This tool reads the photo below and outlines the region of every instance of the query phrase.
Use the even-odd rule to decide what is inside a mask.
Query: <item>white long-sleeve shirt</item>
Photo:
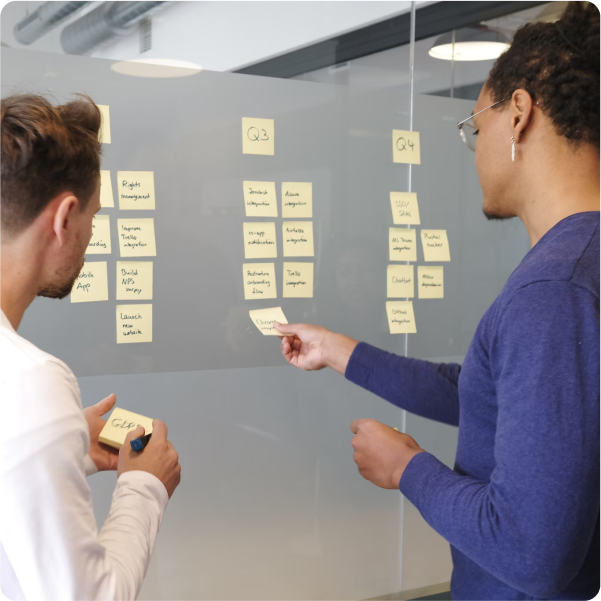
[[[125,472],[118,479],[109,516],[99,533],[93,511],[91,492],[85,477],[96,469],[88,454],[90,441],[87,423],[83,415],[80,391],[74,375],[64,363],[39,349],[17,334],[4,314],[0,312],[0,590],[8,599],[41,601],[134,599],[139,592],[168,500],[166,488],[154,475],[140,471]]]

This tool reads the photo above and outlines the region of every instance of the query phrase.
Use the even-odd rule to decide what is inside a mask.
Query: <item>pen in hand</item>
[[[130,441],[130,444],[133,451],[140,452],[147,446],[151,438],[152,433],[143,436]]]

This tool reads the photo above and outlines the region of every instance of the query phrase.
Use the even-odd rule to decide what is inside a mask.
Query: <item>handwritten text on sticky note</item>
[[[417,197],[416,193],[392,192],[391,191],[390,196],[393,218],[393,223],[400,225],[416,225],[420,224],[420,218]]]
[[[277,298],[275,271],[275,267],[274,263],[243,263],[243,279],[245,299],[270,299]]]
[[[313,216],[312,209],[312,182],[284,182],[282,185],[282,216],[285,218],[310,218]]]
[[[86,262],[83,267],[74,284],[71,293],[71,303],[98,301],[108,301],[108,296],[107,261],[100,261],[98,262]]]
[[[432,299],[437,298],[444,298],[444,293],[443,266],[418,266],[418,298],[428,298]]]
[[[269,217],[278,217],[278,212],[275,182],[267,182],[243,181],[243,188],[246,216]]]
[[[429,230],[421,229],[421,238],[425,261],[429,262],[450,261],[450,252],[448,239],[446,230]]]
[[[280,306],[279,307],[271,308],[255,310],[250,310],[249,313],[253,322],[260,331],[265,335],[269,335],[282,336],[279,332],[273,328],[273,322],[276,321],[280,323],[288,323]]]
[[[108,215],[95,215],[93,219],[92,228],[92,235],[85,254],[111,254],[110,219]]]
[[[116,296],[117,300],[152,300],[153,296],[153,261],[117,261],[116,266],[117,275]]]
[[[419,132],[400,130],[393,130],[392,136],[393,154],[393,163],[420,164],[420,141]]]
[[[274,119],[250,118],[242,117],[242,136],[243,154],[274,155]]]
[[[118,182],[119,208],[122,210],[155,210],[155,204],[154,173],[151,171],[119,171],[117,174]]]
[[[312,221],[285,221],[283,224],[283,255],[286,257],[307,257],[314,256],[314,248],[313,225]]]
[[[416,326],[412,301],[386,301],[386,307],[390,332],[392,334],[416,333]]]
[[[394,228],[389,228],[389,252],[391,261],[406,261],[413,262],[417,261],[417,254],[416,233],[416,229]]]
[[[274,222],[245,222],[243,225],[243,231],[245,258],[273,258],[277,257],[277,252],[276,231]]]
[[[400,265],[394,264],[387,267],[387,298],[414,298],[414,265]]]
[[[154,218],[138,218],[136,219],[118,219],[118,233],[120,248],[120,253],[122,257],[133,257],[156,256],[156,246],[154,224]]]
[[[128,305],[117,305],[116,309],[117,325],[117,343],[137,343],[152,342],[152,304],[132,304]]]
[[[146,435],[153,432],[153,419],[117,407],[113,411],[108,419],[99,436],[99,441],[103,443],[118,449],[123,445],[129,432],[135,430],[141,425],[144,429]]]
[[[314,264],[302,262],[284,262],[283,267],[283,298],[313,298],[314,271]]]

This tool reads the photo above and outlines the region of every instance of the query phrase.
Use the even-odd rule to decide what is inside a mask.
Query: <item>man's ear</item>
[[[524,89],[516,89],[512,95],[510,109],[511,113],[511,128],[513,137],[517,143],[521,141],[532,121],[533,113],[533,103],[531,95]]]
[[[80,209],[78,200],[72,193],[66,193],[55,201],[59,204],[56,209],[52,223],[53,231],[61,247],[65,244],[74,226],[73,219]]]

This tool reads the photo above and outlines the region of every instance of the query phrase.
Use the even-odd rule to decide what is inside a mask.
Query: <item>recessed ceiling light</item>
[[[201,66],[189,61],[169,59],[150,58],[152,59],[136,59],[128,61],[120,61],[112,64],[111,69],[116,72],[125,75],[137,77],[162,78],[177,77],[184,77],[196,74],[203,70]]]
[[[453,44],[453,32],[440,36],[429,51],[429,55],[436,59],[463,61],[494,60],[509,47],[508,39],[504,34],[483,28],[464,28],[455,31],[455,39]]]

